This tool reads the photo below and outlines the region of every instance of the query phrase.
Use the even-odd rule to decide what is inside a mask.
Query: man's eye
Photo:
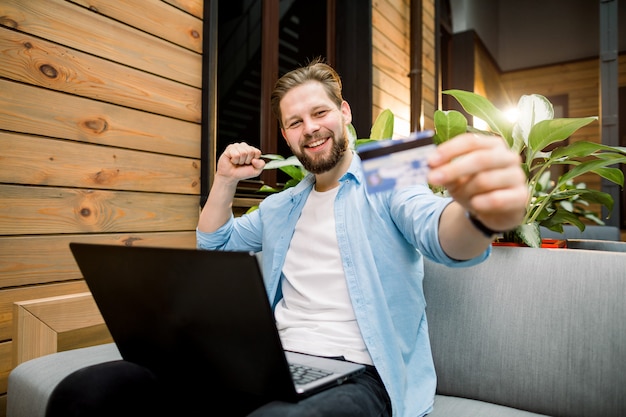
[[[294,128],[300,125],[301,121],[295,121],[291,123],[287,126],[290,128]]]
[[[322,111],[318,111],[316,114],[317,117],[322,117],[329,111],[327,110],[320,110]]]

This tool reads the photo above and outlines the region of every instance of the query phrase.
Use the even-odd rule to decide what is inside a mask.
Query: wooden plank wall
[[[436,27],[440,24],[436,19],[435,4],[435,0],[422,0],[423,7],[422,14],[422,94],[422,123],[423,129],[434,129],[434,111],[439,108],[439,100],[438,96],[439,92],[437,73],[437,54],[436,50],[437,46],[436,37],[438,32]]]
[[[194,247],[200,188],[200,141],[202,62],[202,0],[1,0],[0,7],[0,392],[0,415],[5,415],[7,377],[12,367],[12,306],[13,302],[87,291],[68,248],[70,241],[97,242],[114,244]]]
[[[410,80],[408,76],[410,69],[409,53],[410,49],[410,0],[380,0],[372,2],[372,75],[373,81],[372,90],[373,104],[372,115],[374,120],[384,109],[389,109],[393,112],[395,121],[394,136],[407,136],[410,132]]]
[[[509,95],[503,83],[500,70],[497,64],[485,47],[480,41],[476,41],[474,53],[474,92],[490,99],[496,107],[505,109],[515,105]]]
[[[373,122],[384,109],[390,109],[394,114],[395,123],[394,136],[406,136],[410,134],[410,116],[411,96],[409,75],[410,71],[410,0],[379,0],[373,2],[372,15],[373,111]],[[436,85],[435,56],[435,0],[423,0],[422,49],[422,107],[424,111],[424,128],[432,128],[434,111],[437,105],[435,95]]]

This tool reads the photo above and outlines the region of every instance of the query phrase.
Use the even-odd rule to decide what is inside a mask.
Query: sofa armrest
[[[563,233],[558,233],[542,226],[540,228],[540,233],[542,238],[564,239],[587,239],[613,241],[620,241],[621,237],[621,233],[619,228],[615,226],[597,225],[587,225],[584,231],[580,231],[577,226],[569,225],[564,225],[563,228],[564,229]]]
[[[579,249],[596,250],[607,251],[622,252],[626,252],[626,242],[620,241],[597,240],[591,239],[567,239],[567,247],[570,249]]]
[[[99,363],[121,359],[121,356],[114,342],[106,344],[71,350],[47,355],[24,362],[13,369],[9,375],[7,393],[7,417],[44,417],[49,397],[56,385],[69,374],[81,368]]]
[[[112,342],[112,338],[95,302],[90,292],[79,293],[22,301],[14,303],[14,311],[13,362],[14,366],[31,359],[56,352],[80,348]]]

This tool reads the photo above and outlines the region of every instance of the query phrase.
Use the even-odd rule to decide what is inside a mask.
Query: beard
[[[309,156],[301,146],[296,149],[292,149],[292,151],[308,172],[315,174],[322,174],[334,168],[339,162],[347,150],[347,141],[345,131],[344,133],[336,137],[332,131],[329,140],[332,140],[332,146],[329,154],[322,155],[318,155],[314,157]]]

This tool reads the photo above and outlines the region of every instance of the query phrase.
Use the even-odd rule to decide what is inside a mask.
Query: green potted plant
[[[525,95],[520,98],[517,108],[518,116],[517,121],[511,121],[487,99],[475,93],[459,90],[448,90],[443,92],[454,97],[468,114],[482,119],[489,127],[489,131],[481,131],[469,126],[464,115],[457,111],[446,111],[436,110],[434,115],[435,129],[435,143],[439,144],[459,134],[470,131],[501,136],[513,150],[520,153],[523,159],[522,166],[527,176],[530,195],[523,224],[502,236],[503,241],[520,242],[531,247],[541,247],[540,225],[562,234],[564,224],[576,225],[582,232],[585,228],[585,221],[603,225],[603,221],[588,208],[591,203],[599,204],[611,211],[614,203],[612,196],[597,190],[587,189],[584,183],[575,183],[575,179],[586,173],[593,173],[621,186],[625,183],[621,169],[612,166],[626,162],[626,149],[585,141],[578,141],[564,145],[558,144],[584,126],[595,121],[598,117],[570,118],[554,118],[553,106],[547,98],[537,94]],[[554,180],[550,176],[550,168],[557,165],[566,165],[571,168]]]

